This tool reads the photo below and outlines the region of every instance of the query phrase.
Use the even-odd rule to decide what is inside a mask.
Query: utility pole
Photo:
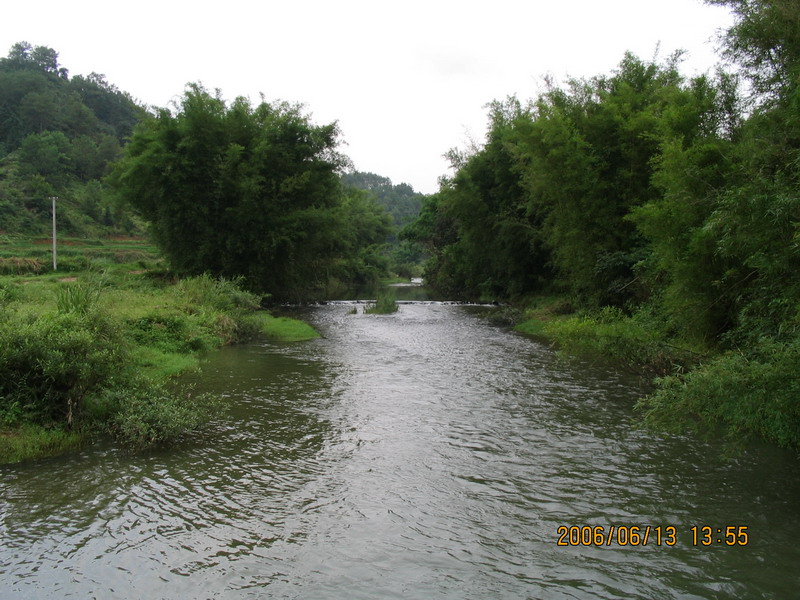
[[[53,196],[51,197],[52,203],[52,247],[53,269],[55,272],[57,269],[57,257],[56,234],[56,203],[57,197]]]

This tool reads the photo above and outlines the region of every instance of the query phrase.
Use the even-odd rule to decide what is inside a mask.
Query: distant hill
[[[392,217],[396,232],[407,224],[415,220],[419,214],[424,195],[415,191],[411,185],[404,183],[394,185],[389,178],[367,172],[356,172],[342,175],[342,181],[345,185],[359,189],[366,190],[373,193],[379,204],[383,206]]]
[[[0,58],[0,231],[8,233],[37,233],[47,229],[50,217],[50,197],[57,196],[60,204],[59,225],[65,233],[78,235],[117,231],[130,231],[136,227],[125,211],[113,205],[102,180],[111,163],[120,156],[122,147],[138,121],[149,113],[128,94],[119,90],[102,75],[95,73],[70,77],[67,69],[59,65],[57,52],[51,48],[20,42],[14,44],[5,58]]]

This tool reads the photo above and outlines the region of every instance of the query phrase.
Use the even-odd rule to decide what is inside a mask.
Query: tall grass
[[[0,431],[0,462],[11,463],[51,456],[79,448],[86,438],[78,432],[47,428],[29,425],[15,431]]]
[[[62,286],[56,291],[56,305],[59,312],[66,313],[75,313],[83,315],[95,306],[100,295],[99,287],[91,283],[85,282],[69,283]]]
[[[393,294],[389,292],[381,292],[374,303],[369,303],[365,306],[364,313],[367,314],[391,314],[398,311],[399,307]]]

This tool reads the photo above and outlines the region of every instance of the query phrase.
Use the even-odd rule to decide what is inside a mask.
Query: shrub
[[[253,309],[259,307],[259,298],[255,294],[245,291],[240,287],[242,279],[238,278],[230,280],[222,278],[216,279],[207,274],[199,276],[186,278],[179,282],[176,290],[182,300],[192,305],[203,306],[220,310],[227,310],[241,308]]]
[[[208,394],[193,396],[189,393],[181,394],[144,379],[139,379],[129,386],[111,390],[105,393],[103,403],[116,408],[109,422],[109,431],[120,441],[130,448],[141,449],[160,444],[173,442],[191,432],[196,431],[220,411],[221,405],[218,398]]]
[[[721,429],[731,441],[760,437],[783,446],[800,447],[800,377],[800,340],[791,344],[781,345],[766,342],[749,356],[739,353],[730,353],[720,356],[685,375],[670,376],[658,380],[658,390],[638,403],[638,408],[645,411],[644,419],[646,423],[674,431],[689,429],[706,433]]]
[[[4,307],[12,302],[19,300],[21,296],[21,290],[18,284],[7,282],[0,282],[0,307]]]
[[[142,345],[153,347],[163,352],[180,353],[186,353],[208,350],[219,345],[220,340],[215,337],[210,329],[201,327],[192,316],[179,312],[153,312],[152,314],[128,322],[129,333],[135,342]]]
[[[0,321],[0,421],[7,426],[24,422],[41,424],[60,423],[70,426],[79,418],[84,398],[109,386],[119,374],[119,367],[128,351],[117,325],[100,312],[91,311],[87,313],[72,312],[35,316],[23,321],[19,319]]]
[[[399,308],[395,298],[391,293],[381,293],[374,303],[369,303],[366,305],[364,310],[365,314],[390,314],[398,311]]]

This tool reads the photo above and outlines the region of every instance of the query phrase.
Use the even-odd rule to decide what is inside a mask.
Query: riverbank
[[[523,310],[524,318],[515,325],[515,331],[548,339],[565,352],[582,355],[608,357],[625,368],[650,377],[661,377],[679,371],[689,370],[710,354],[713,350],[670,337],[653,316],[643,312],[629,316],[619,309],[608,307],[595,311],[578,312],[566,298],[558,296],[545,296],[532,299]]]
[[[690,431],[706,436],[723,436],[730,445],[740,447],[753,440],[763,440],[783,447],[800,448],[800,380],[796,377],[800,364],[800,347],[796,344],[778,344],[765,339],[744,351],[737,348],[710,347],[680,337],[670,332],[666,320],[643,308],[630,315],[611,307],[591,312],[577,312],[564,297],[551,296],[531,299],[526,305],[523,319],[515,327],[516,331],[545,339],[565,352],[584,355],[605,357],[653,381],[654,390],[637,403],[643,425],[675,433]]]
[[[57,454],[79,447],[97,437],[111,435],[129,447],[138,448],[173,441],[205,424],[221,408],[218,399],[169,386],[173,376],[198,368],[203,354],[217,347],[260,337],[294,342],[319,336],[309,325],[295,320],[274,316],[260,309],[259,298],[232,282],[203,276],[177,280],[136,252],[137,263],[88,264],[88,268],[54,272],[28,272],[0,275],[0,462],[13,462]],[[18,262],[23,270],[33,263],[31,258]]]
[[[349,304],[330,303],[291,309],[316,326],[325,337],[307,344],[237,344],[211,353],[194,381],[196,393],[223,393],[233,408],[215,422],[213,434],[144,456],[95,448],[70,456],[4,468],[0,483],[5,523],[0,559],[6,570],[5,597],[97,596],[101,590],[132,589],[144,597],[203,598],[393,598],[401,588],[405,597],[438,600],[483,600],[487,598],[552,598],[556,589],[576,598],[793,598],[800,531],[796,500],[800,493],[800,464],[791,453],[765,449],[725,461],[721,445],[683,437],[644,435],[633,426],[631,408],[642,388],[634,379],[599,362],[563,360],[547,348],[482,317],[504,309],[432,303],[403,304],[391,317],[348,316]],[[706,543],[690,527],[709,522],[751,525],[748,547]],[[614,537],[610,546],[584,545],[577,539],[586,526],[636,535],[652,524],[649,543]]]

